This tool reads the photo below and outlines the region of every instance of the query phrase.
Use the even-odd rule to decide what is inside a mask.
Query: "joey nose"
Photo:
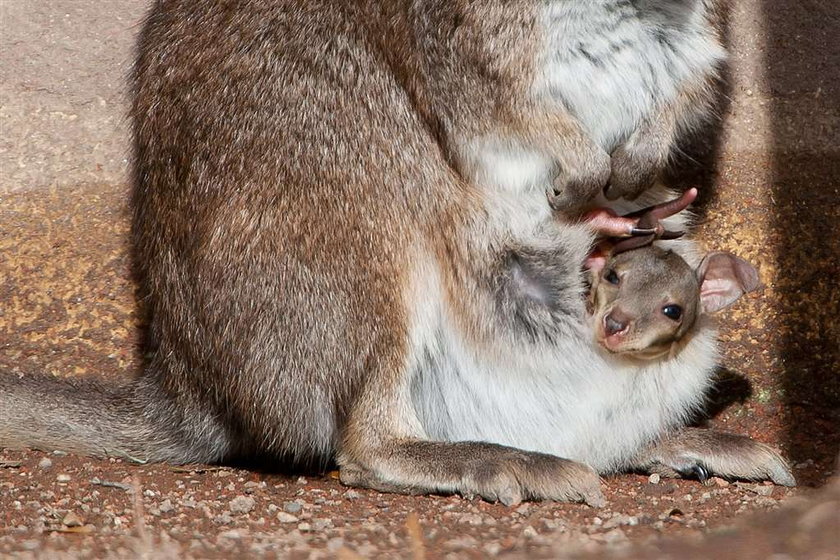
[[[623,332],[627,329],[629,322],[627,319],[620,314],[612,312],[606,315],[604,319],[604,329],[606,336],[611,336]]]

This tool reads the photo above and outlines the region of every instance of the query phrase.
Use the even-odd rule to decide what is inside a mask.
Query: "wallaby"
[[[593,344],[586,323],[584,263],[595,234],[579,217],[601,194],[657,202],[665,194],[650,190],[679,132],[703,123],[722,59],[718,3],[712,0],[515,0],[501,3],[477,0],[167,0],[154,3],[140,35],[132,81],[133,163],[133,245],[145,306],[150,313],[148,366],[133,384],[113,389],[91,382],[0,375],[0,444],[126,455],[150,461],[225,461],[255,456],[318,466],[335,460],[345,484],[399,492],[456,492],[511,504],[526,498],[603,502],[598,474],[636,469],[689,474],[701,464],[710,474],[794,484],[779,454],[745,437],[681,428],[701,404],[716,362],[713,328],[703,324],[676,356],[639,365],[616,359]],[[679,239],[673,248],[691,260],[692,244]]]

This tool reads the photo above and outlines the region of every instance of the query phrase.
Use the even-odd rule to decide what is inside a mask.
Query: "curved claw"
[[[702,463],[697,463],[692,467],[692,471],[695,476],[701,483],[706,484],[710,478],[710,474],[706,467]]]
[[[659,237],[659,239],[666,240],[670,240],[679,238],[686,234],[684,231],[677,231],[665,230]]]
[[[614,244],[612,248],[611,254],[616,255],[628,251],[649,245],[655,240],[656,237],[655,233],[650,235],[636,236],[622,239]]]
[[[697,462],[685,468],[680,469],[677,471],[680,476],[684,478],[694,478],[705,485],[712,476],[706,466],[701,463]]]

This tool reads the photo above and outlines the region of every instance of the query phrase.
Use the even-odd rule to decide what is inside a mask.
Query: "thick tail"
[[[0,448],[33,448],[47,451],[58,450],[94,456],[118,456],[141,462],[210,462],[220,457],[205,446],[198,446],[182,431],[183,419],[174,416],[170,408],[161,402],[154,402],[142,381],[122,386],[111,387],[92,379],[64,379],[41,376],[23,376],[2,372],[0,376]]]

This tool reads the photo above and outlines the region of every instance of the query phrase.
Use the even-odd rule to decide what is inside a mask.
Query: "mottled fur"
[[[55,380],[20,381],[6,374],[0,387],[0,442],[172,461],[222,461],[258,455],[301,462],[337,460],[345,483],[404,492],[453,491],[511,503],[528,497],[602,502],[597,472],[619,471],[660,460],[645,450],[665,433],[680,426],[699,405],[715,364],[713,332],[705,326],[673,360],[638,367],[619,362],[596,349],[585,329],[582,266],[593,233],[567,216],[588,203],[610,181],[609,195],[636,196],[658,174],[679,127],[695,123],[723,53],[707,2],[404,0],[385,1],[343,0],[170,0],[156,2],[140,35],[133,85],[134,162],[133,239],[146,304],[150,311],[151,360],[139,381],[117,399],[100,392],[78,407]],[[745,441],[729,451],[743,462],[719,461],[721,475],[753,477],[759,460],[784,467],[779,456],[755,453],[762,445]],[[604,50],[588,53],[601,60],[570,73],[580,60],[564,38],[574,36]],[[582,104],[569,95],[581,83],[604,84],[609,88]],[[634,106],[627,97],[645,99],[640,109],[607,115],[607,105]],[[50,437],[54,425],[74,426],[60,438]],[[615,56],[642,61],[627,67],[614,64]],[[705,440],[698,460],[717,451]],[[611,20],[622,12],[616,28],[595,24]]]

